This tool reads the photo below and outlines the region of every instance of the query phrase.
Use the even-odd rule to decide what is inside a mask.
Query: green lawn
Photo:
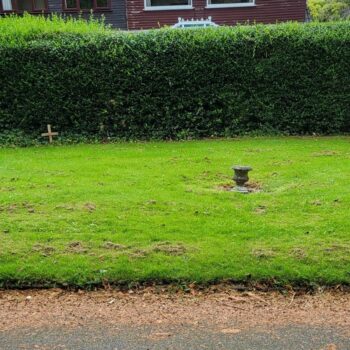
[[[21,284],[58,282],[72,284],[88,284],[107,280],[116,282],[154,280],[203,282],[229,278],[243,280],[250,276],[253,280],[271,279],[283,283],[315,282],[331,284],[338,283],[350,283],[350,137],[328,138],[247,138],[227,140],[162,143],[126,143],[102,145],[53,146],[22,149],[0,149],[0,282]],[[250,174],[252,184],[261,191],[245,195],[224,190],[232,181],[232,164],[250,165],[255,169]]]

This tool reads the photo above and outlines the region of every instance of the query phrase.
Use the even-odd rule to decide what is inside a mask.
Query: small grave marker
[[[49,139],[49,143],[52,143],[53,141],[53,136],[58,136],[58,132],[52,132],[51,130],[51,126],[49,123],[47,126],[48,132],[46,133],[42,133],[41,136],[44,137],[48,137]]]

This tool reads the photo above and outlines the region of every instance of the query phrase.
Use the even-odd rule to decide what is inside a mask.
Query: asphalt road
[[[51,350],[69,349],[74,350],[126,350],[167,349],[186,350],[219,349],[248,350],[350,350],[350,338],[346,336],[342,329],[324,327],[296,326],[291,325],[283,328],[271,328],[267,331],[256,329],[251,329],[244,331],[227,330],[226,334],[217,332],[213,329],[208,328],[184,327],[178,327],[160,328],[156,326],[130,327],[104,327],[98,326],[94,327],[90,325],[89,327],[81,327],[70,330],[66,328],[50,328],[31,330],[15,330],[0,332],[0,350],[26,350],[30,349]]]

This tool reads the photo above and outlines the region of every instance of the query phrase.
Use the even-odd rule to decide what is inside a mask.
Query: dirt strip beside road
[[[13,291],[0,291],[0,331],[8,331],[18,329],[52,327],[78,327],[93,324],[100,324],[105,326],[122,325],[142,326],[147,325],[171,325],[204,327],[209,323],[212,328],[216,328],[221,332],[231,333],[239,329],[246,329],[259,327],[266,328],[273,326],[284,326],[289,324],[319,326],[325,325],[339,327],[350,332],[350,293],[336,292],[324,292],[313,295],[304,294],[300,295],[291,292],[286,295],[276,292],[238,292],[229,288],[221,288],[204,292],[192,291],[190,293],[162,291],[154,288],[146,288],[142,290],[123,292],[115,290],[86,291],[70,292],[60,289]]]

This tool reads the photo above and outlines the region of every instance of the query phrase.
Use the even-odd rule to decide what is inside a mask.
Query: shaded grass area
[[[244,138],[228,140],[199,141],[168,143],[125,143],[105,145],[84,145],[19,149],[0,149],[0,279],[2,286],[11,283],[21,287],[33,283],[79,285],[144,281],[194,281],[202,283],[224,279],[261,281],[266,279],[281,283],[301,283],[346,284],[350,282],[350,138],[344,137],[327,138]],[[260,191],[247,195],[226,191],[232,185],[232,164],[252,165],[251,184]]]

